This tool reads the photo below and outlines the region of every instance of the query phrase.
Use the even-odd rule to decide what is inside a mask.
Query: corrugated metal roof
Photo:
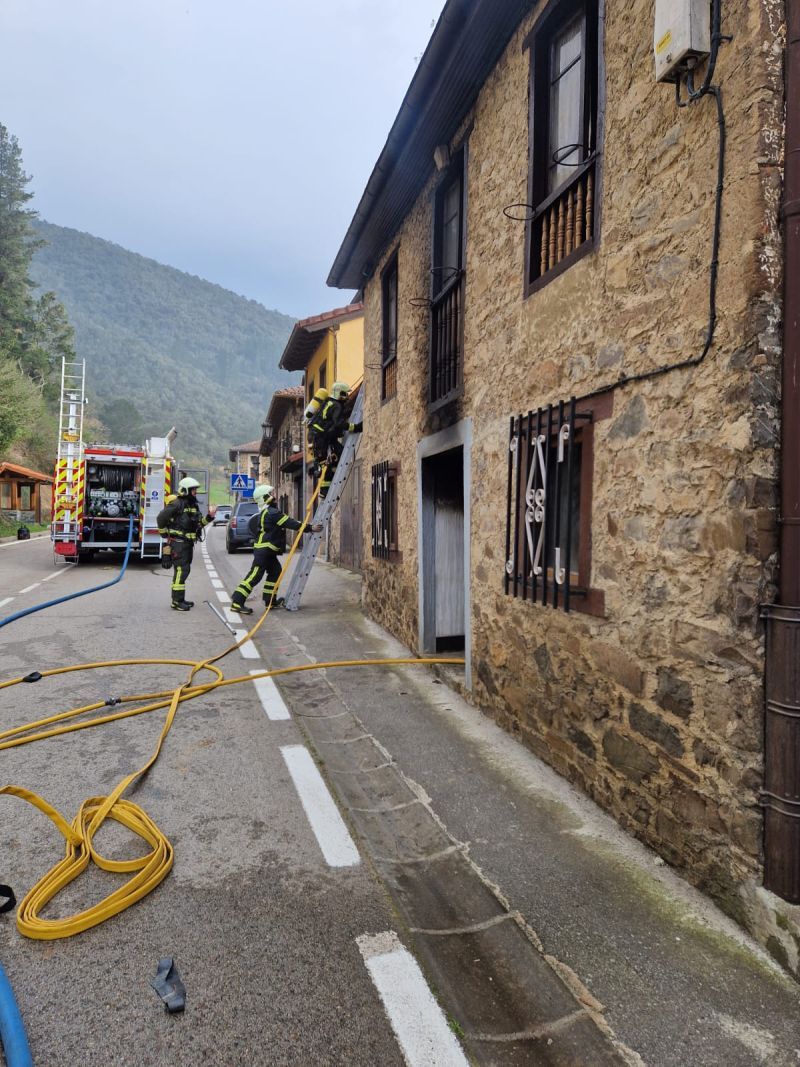
[[[371,274],[383,250],[392,239],[432,174],[434,148],[450,142],[523,17],[535,6],[534,0],[448,0],[415,74],[330,271],[326,284],[339,288],[360,288]]]

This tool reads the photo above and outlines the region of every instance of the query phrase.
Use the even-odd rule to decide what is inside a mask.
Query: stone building
[[[677,84],[656,81],[655,60],[671,59],[669,38],[655,40],[653,0],[549,0],[448,0],[332,267],[329,285],[363,289],[367,362],[362,462],[372,490],[365,492],[364,602],[369,613],[419,653],[463,649],[467,665],[459,678],[466,695],[752,930],[788,968],[799,973],[800,904],[800,738],[788,741],[785,772],[796,784],[765,789],[764,688],[766,661],[762,607],[777,600],[779,434],[796,434],[797,409],[780,424],[783,112],[784,4],[769,0],[713,0],[710,63],[701,56],[693,76],[681,67]],[[765,888],[764,809],[773,832],[773,876]],[[800,504],[786,497],[782,510],[800,522]],[[800,650],[797,637],[786,637],[787,661]],[[784,705],[800,712],[797,692]]]
[[[304,461],[303,457],[304,428],[302,424],[305,392],[302,384],[278,390],[273,394],[265,421],[262,425],[263,431],[260,449],[261,461],[261,480],[274,486],[276,499],[283,512],[301,519],[304,513],[303,494]]]
[[[261,439],[234,446],[228,451],[229,460],[232,465],[234,473],[241,473],[258,481],[260,476],[260,461]]]

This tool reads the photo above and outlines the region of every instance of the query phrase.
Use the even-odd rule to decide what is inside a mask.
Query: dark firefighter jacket
[[[320,411],[310,423],[310,429],[313,434],[331,440],[340,436],[344,431],[355,432],[361,432],[362,424],[349,422],[341,402],[330,397],[322,407]]]
[[[159,533],[162,537],[169,537],[192,542],[196,541],[199,531],[211,520],[209,516],[203,517],[196,500],[189,496],[180,496],[164,507],[157,517],[157,522]]]
[[[286,550],[286,530],[298,530],[306,528],[306,524],[290,517],[281,511],[276,504],[273,502],[250,519],[249,528],[254,537],[254,549],[264,549],[278,554]]]

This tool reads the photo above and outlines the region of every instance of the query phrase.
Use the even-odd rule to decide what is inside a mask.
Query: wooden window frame
[[[529,102],[529,156],[527,201],[532,213],[526,224],[524,279],[524,298],[533,295],[599,246],[601,229],[602,173],[605,108],[605,78],[603,36],[605,0],[550,0],[522,46],[530,51]],[[593,108],[593,144],[587,146],[586,157],[570,176],[548,195],[546,190],[548,166],[547,156],[550,133],[550,92],[553,44],[556,36],[583,11],[584,17],[582,52],[586,65],[581,106],[581,129],[587,130],[587,107]],[[545,214],[579,184],[585,189],[590,179],[592,184],[592,210],[591,233],[541,274],[533,261],[541,257],[543,227]]]
[[[451,402],[463,392],[464,351],[464,308],[466,245],[468,145],[466,139],[453,154],[450,163],[442,173],[433,194],[432,213],[429,334],[428,349],[428,410],[433,412]],[[436,365],[437,348],[440,343],[436,312],[448,301],[456,301],[458,311],[454,334],[457,357],[457,366],[452,385],[441,393],[437,386],[438,373]],[[443,264],[443,215],[445,196],[456,178],[460,181],[460,205],[458,255],[459,262],[455,264]]]
[[[390,257],[381,275],[382,325],[381,403],[385,403],[397,396],[397,359],[399,316],[399,248]],[[389,323],[390,309],[388,297],[388,288],[393,276],[395,285],[394,318],[393,324]],[[387,381],[390,377],[395,384],[392,393],[387,393]],[[393,333],[393,344],[391,339]],[[389,328],[393,326],[393,331]]]

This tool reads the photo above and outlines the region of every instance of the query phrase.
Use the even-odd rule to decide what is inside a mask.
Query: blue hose
[[[15,1000],[12,988],[1,965],[0,968],[0,1039],[7,1067],[33,1067],[33,1062],[22,1018]]]
[[[15,613],[0,620],[0,628],[16,620],[54,605],[110,587],[119,582],[125,574],[131,550],[134,524],[134,515],[129,517],[129,525],[128,540],[124,560],[119,575],[110,581],[94,587],[63,596]]]

